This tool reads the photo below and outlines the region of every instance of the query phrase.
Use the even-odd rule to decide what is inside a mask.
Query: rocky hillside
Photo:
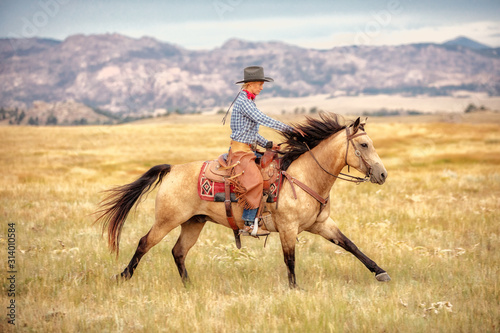
[[[295,97],[319,94],[346,95],[388,93],[446,95],[458,90],[480,91],[500,96],[500,49],[478,49],[457,45],[418,44],[395,46],[361,46],[339,47],[328,50],[306,49],[278,42],[265,42],[257,43],[231,39],[221,47],[206,51],[192,51],[147,37],[136,39],[116,34],[86,36],[77,34],[62,41],[39,39],[0,39],[0,108],[29,110],[36,109],[35,101],[50,103],[72,100],[90,107],[122,115],[144,114],[163,109],[189,111],[228,105],[238,90],[234,83],[242,78],[242,69],[249,65],[263,65],[268,76],[275,78],[275,83],[268,85],[261,98],[274,96]]]

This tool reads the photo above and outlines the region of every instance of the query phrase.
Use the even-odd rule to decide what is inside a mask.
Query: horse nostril
[[[381,173],[381,178],[383,179],[387,178],[386,177],[385,173]]]

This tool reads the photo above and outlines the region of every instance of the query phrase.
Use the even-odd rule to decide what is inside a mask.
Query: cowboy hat
[[[246,67],[244,70],[244,79],[235,83],[236,84],[244,83],[249,82],[261,81],[270,82],[275,82],[272,78],[264,76],[264,69],[260,66],[249,66],[251,67]]]

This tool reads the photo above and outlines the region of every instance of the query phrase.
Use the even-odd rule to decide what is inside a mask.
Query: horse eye
[[[368,144],[367,143],[363,143],[360,145],[364,148],[367,148],[368,146]]]

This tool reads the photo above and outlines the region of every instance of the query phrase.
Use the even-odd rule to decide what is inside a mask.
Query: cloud
[[[338,46],[359,45],[395,45],[415,43],[440,43],[461,36],[466,36],[488,45],[496,47],[500,46],[500,23],[491,21],[477,22],[458,24],[415,26],[406,16],[380,18],[364,15],[352,15],[348,17],[334,15],[304,17],[299,20],[294,17],[272,18],[263,18],[240,20],[222,20],[206,22],[197,21],[159,24],[143,30],[137,29],[132,29],[124,33],[136,37],[140,37],[147,34],[152,28],[156,33],[156,38],[184,46],[191,49],[208,49],[221,45],[230,38],[238,38],[251,41],[280,41],[308,48],[327,49]]]
[[[181,2],[147,2],[139,4],[135,2],[114,0],[85,2],[62,0],[44,0],[28,5],[30,1],[20,0],[19,2],[0,5],[0,36],[5,37],[12,35],[24,36],[26,31],[32,32],[29,37],[33,35],[62,39],[77,33],[92,34],[116,32],[133,37],[150,36],[166,42],[174,43],[190,49],[211,49],[221,45],[230,38],[238,38],[251,41],[280,41],[308,48],[328,49],[337,46],[358,44],[369,45],[390,45],[425,42],[439,43],[463,35],[492,46],[500,46],[500,24],[493,18],[499,5],[493,2],[471,3],[465,1],[443,2],[423,0],[423,2],[392,0],[384,2],[368,2],[355,0],[350,2],[335,2],[315,0],[293,3],[284,0],[274,1],[255,0],[258,5],[240,0],[214,0],[210,1],[194,0],[189,6]],[[55,1],[61,2],[55,15],[48,15],[40,4]],[[47,19],[41,23],[40,18],[44,12]],[[26,29],[28,22],[36,29]],[[215,4],[223,5],[218,9]]]
[[[459,36],[465,36],[491,46],[500,46],[500,38],[491,35],[491,27],[493,26],[496,31],[500,31],[500,23],[487,21],[485,22],[476,22],[463,24],[436,26],[428,26],[417,28],[409,29],[391,30],[382,32],[377,36],[367,42],[367,44],[378,45],[393,45],[425,42],[440,43],[453,39]]]

